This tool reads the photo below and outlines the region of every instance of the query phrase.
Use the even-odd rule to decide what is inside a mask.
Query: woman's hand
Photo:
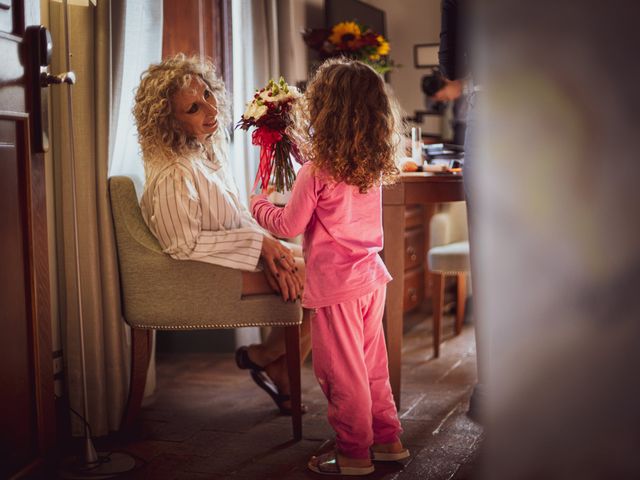
[[[275,239],[265,236],[262,243],[262,248],[261,255],[268,270],[277,278],[280,274],[281,271],[286,271],[294,274],[296,270],[295,261],[292,251]]]
[[[284,301],[294,301],[302,297],[303,284],[298,273],[283,269],[279,269],[278,274],[274,275],[268,267],[264,271],[267,281],[273,290],[280,293]]]

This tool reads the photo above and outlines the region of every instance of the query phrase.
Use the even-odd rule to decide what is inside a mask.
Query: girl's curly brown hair
[[[174,115],[172,100],[174,94],[188,85],[193,77],[199,77],[206,83],[213,94],[217,104],[218,113],[217,117],[219,128],[207,141],[218,155],[224,157],[227,134],[223,126],[229,124],[230,120],[229,108],[224,83],[215,73],[215,68],[210,61],[196,56],[188,57],[182,53],[150,66],[142,75],[140,83],[136,91],[133,111],[138,133],[138,140],[142,151],[146,177],[152,171],[178,157],[192,153],[207,147],[188,134]]]
[[[357,186],[363,194],[373,186],[392,183],[397,178],[398,170],[395,162],[397,149],[401,141],[402,125],[400,110],[380,75],[369,66],[359,61],[340,58],[328,60],[322,64],[309,84],[301,102],[297,102],[296,122],[289,132],[307,160],[312,160],[316,168],[328,173],[334,180]]]

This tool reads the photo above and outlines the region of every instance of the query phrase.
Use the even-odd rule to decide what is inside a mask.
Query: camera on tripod
[[[431,73],[422,77],[421,84],[422,91],[429,97],[433,97],[437,92],[445,86],[445,82],[444,77],[438,67],[433,67]]]

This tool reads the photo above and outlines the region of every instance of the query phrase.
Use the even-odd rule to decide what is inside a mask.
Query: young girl
[[[382,78],[370,67],[360,62],[342,59],[326,61],[318,70],[305,94],[295,134],[307,161],[300,170],[288,204],[283,209],[272,205],[263,194],[252,198],[251,206],[253,215],[262,226],[279,236],[292,237],[304,232],[304,252],[307,269],[302,305],[312,310],[312,342],[314,371],[328,402],[328,419],[336,433],[336,451],[312,458],[307,466],[315,472],[326,474],[365,475],[374,471],[371,460],[399,460],[410,456],[399,440],[401,429],[388,378],[387,357],[382,321],[387,283],[391,278],[378,253],[382,248],[381,184],[389,181],[397,172],[394,162],[396,131],[399,125],[392,102],[386,92]]]

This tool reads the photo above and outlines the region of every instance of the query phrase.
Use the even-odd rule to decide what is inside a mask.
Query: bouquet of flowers
[[[246,131],[251,127],[256,127],[252,135],[252,144],[260,146],[260,160],[257,174],[253,189],[260,183],[262,189],[266,191],[273,175],[273,181],[276,191],[281,192],[291,189],[295,180],[295,175],[291,161],[291,155],[301,165],[302,159],[298,148],[286,132],[287,128],[292,123],[291,110],[293,104],[302,94],[294,87],[290,87],[281,76],[279,81],[270,80],[265,87],[257,91],[247,107],[236,127]]]
[[[344,56],[359,60],[372,66],[378,73],[383,74],[393,69],[395,65],[389,58],[390,46],[387,40],[381,35],[367,27],[353,22],[342,22],[335,25],[330,29],[308,29],[303,34],[303,39],[309,47],[319,52],[321,59],[338,56]]]

